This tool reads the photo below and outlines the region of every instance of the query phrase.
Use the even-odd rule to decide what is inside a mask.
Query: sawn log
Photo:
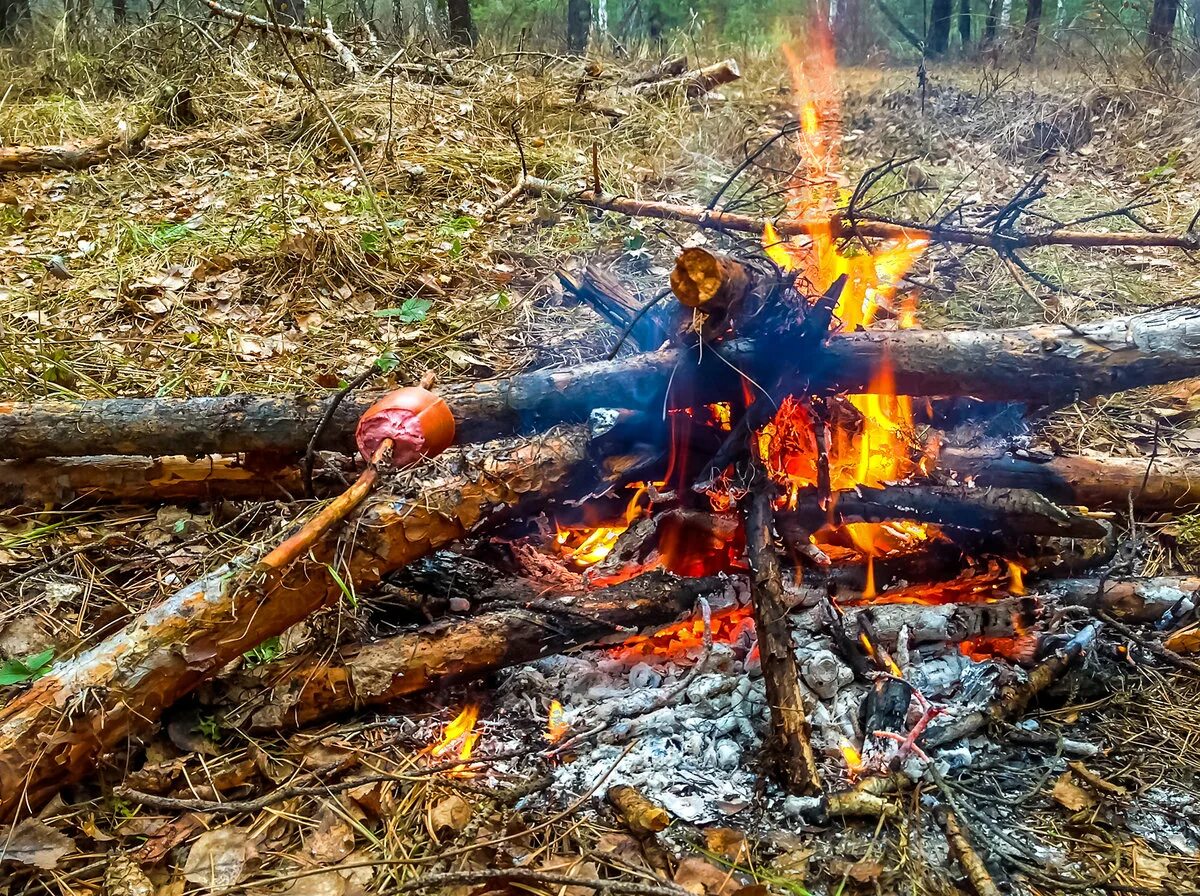
[[[384,575],[462,536],[484,519],[492,508],[514,505],[551,494],[566,482],[587,454],[587,433],[578,427],[551,433],[537,440],[494,445],[460,461],[457,470],[436,477],[426,468],[398,475],[392,487],[367,501],[349,520],[354,538],[343,540],[335,530],[289,567],[263,569],[268,546],[255,548],[172,595],[84,653],[55,665],[45,677],[0,709],[0,817],[8,819],[36,811],[60,789],[82,779],[93,769],[98,758],[154,725],[163,710],[251,648],[341,598],[344,581],[358,591],[372,586]]]
[[[781,364],[796,364],[796,377],[811,377],[811,387],[865,392],[885,362],[891,366],[898,394],[958,395],[1052,406],[1141,386],[1154,385],[1200,375],[1200,308],[1175,307],[1070,328],[1055,326],[966,331],[862,331],[830,337],[817,370],[805,367],[812,358],[789,358],[744,339],[725,344],[718,360],[711,349],[674,348],[556,370],[543,370],[440,390],[454,412],[460,441],[473,441],[563,421],[583,420],[594,407],[660,408],[672,376],[704,363],[708,402],[738,398],[741,386],[730,364],[760,379],[777,378]],[[298,457],[323,415],[329,398],[238,395],[187,399],[105,399],[74,404],[58,402],[0,403],[0,456],[28,458],[121,454],[152,456],[226,454],[260,450]],[[352,452],[356,420],[378,395],[363,392],[343,402],[318,449]]]

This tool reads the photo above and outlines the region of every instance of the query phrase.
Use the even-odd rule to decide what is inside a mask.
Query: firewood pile
[[[1134,577],[1118,559],[1129,518],[1200,502],[1188,460],[1051,454],[1031,448],[1036,415],[1083,400],[1200,375],[1200,308],[1177,306],[1082,324],[978,330],[923,330],[903,274],[929,244],[945,240],[1008,253],[1034,245],[1113,246],[1123,235],[853,220],[816,203],[814,214],[773,223],[723,213],[561,189],[524,174],[505,204],[529,194],[762,235],[762,252],[719,251],[707,240],[683,249],[656,299],[644,302],[603,267],[561,275],[565,289],[611,324],[618,346],[610,359],[481,382],[379,395],[359,382],[324,400],[247,396],[0,405],[0,501],[10,504],[220,500],[269,501],[337,495],[274,544],[256,545],[52,669],[0,709],[0,812],[8,822],[32,816],[186,701],[252,736],[277,733],[393,707],[400,701],[465,685],[477,691],[445,730],[419,729],[437,771],[467,776],[483,759],[515,776],[546,769],[575,809],[600,796],[646,847],[674,820],[704,826],[745,813],[799,830],[864,817],[868,829],[903,815],[919,793],[933,804],[949,853],[975,893],[998,893],[972,817],[964,817],[946,777],[992,755],[999,740],[1048,745],[1026,712],[1066,682],[1155,661],[1197,674],[1197,577]],[[349,596],[395,603],[397,624],[333,651],[314,648],[248,667],[243,655]],[[269,804],[164,796],[123,784],[113,794],[131,804],[200,812],[254,811]],[[1019,427],[983,433],[974,421],[1004,415],[1016,404],[1025,410]],[[1097,753],[1095,743],[1057,741],[1048,747],[1077,760]],[[1196,248],[1191,234],[1156,244]]]

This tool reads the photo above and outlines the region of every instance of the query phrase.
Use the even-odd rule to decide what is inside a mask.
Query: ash
[[[510,672],[501,690],[501,702],[547,705],[552,698],[563,704],[563,720],[579,743],[556,772],[556,785],[565,799],[591,792],[598,805],[609,786],[628,783],[681,819],[696,824],[714,823],[754,805],[774,807],[798,821],[817,805],[786,798],[763,774],[758,757],[770,719],[751,617],[747,614],[740,626],[706,650],[701,644],[659,653],[622,647],[551,656]],[[796,653],[811,710],[812,742],[820,757],[827,790],[851,785],[844,748],[851,744],[880,773],[892,763],[915,779],[924,773],[923,761],[913,752],[897,757],[898,741],[865,735],[861,713],[870,686],[856,681],[853,672],[840,658],[831,639],[817,632],[796,632]],[[892,648],[908,682],[942,710],[935,728],[987,706],[1001,684],[1024,673],[991,660],[979,663],[961,654],[955,645],[927,644],[909,650],[903,632]],[[936,757],[944,771],[971,762],[972,744],[950,743]],[[917,722],[921,713],[914,700],[902,732]]]

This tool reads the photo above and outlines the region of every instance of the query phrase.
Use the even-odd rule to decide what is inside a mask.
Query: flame
[[[1009,577],[1009,590],[1012,595],[1020,596],[1027,593],[1023,581],[1024,568],[1011,560],[1007,562]]]
[[[704,624],[701,618],[691,618],[665,627],[649,635],[637,635],[627,640],[612,651],[613,658],[628,663],[643,661],[654,663],[669,661],[677,662],[697,658],[688,654],[703,647],[704,639]],[[748,606],[736,606],[713,612],[710,619],[710,630],[713,643],[734,644],[746,633],[753,632],[754,624],[752,609]]]
[[[481,734],[476,728],[480,710],[479,704],[468,703],[446,727],[439,742],[427,748],[425,752],[434,757],[442,757],[453,752],[457,747],[458,757],[463,760],[469,759]],[[474,774],[462,766],[456,766],[452,773],[467,777]]]
[[[597,526],[566,526],[556,525],[555,546],[562,555],[579,568],[587,568],[599,562],[608,556],[620,537],[643,513],[641,501],[649,495],[649,483],[636,483],[634,494],[625,508],[623,520]]]
[[[569,733],[569,726],[563,718],[563,708],[559,700],[553,699],[550,705],[547,718],[547,726],[545,738],[550,744],[557,744]]]
[[[862,756],[858,749],[847,739],[843,736],[839,748],[851,778],[856,777],[863,766],[863,761]]]

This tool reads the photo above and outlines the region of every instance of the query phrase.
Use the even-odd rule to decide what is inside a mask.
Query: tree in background
[[[306,16],[305,0],[273,0],[275,12],[281,22],[288,24],[298,24],[303,22]]]
[[[31,15],[29,0],[0,0],[0,38],[7,40],[11,39],[22,26],[30,21]]]
[[[960,0],[958,22],[958,28],[962,46],[964,50],[970,45],[971,39],[972,12],[971,7],[971,0]]]
[[[473,21],[470,0],[447,0],[448,30],[451,41],[459,45],[468,46],[474,45],[478,38],[478,33]]]
[[[1022,52],[1027,57],[1033,54],[1037,44],[1043,8],[1043,0],[1028,0],[1026,16],[1022,38]]]
[[[568,52],[578,55],[586,53],[591,28],[592,16],[591,0],[568,0],[567,7],[567,38]]]
[[[953,16],[953,0],[933,0],[931,7],[928,40],[929,51],[934,55],[941,55],[947,52]]]
[[[1179,4],[1178,0],[1154,0],[1148,27],[1147,44],[1149,54],[1153,57],[1160,57],[1170,49],[1176,22]]]

